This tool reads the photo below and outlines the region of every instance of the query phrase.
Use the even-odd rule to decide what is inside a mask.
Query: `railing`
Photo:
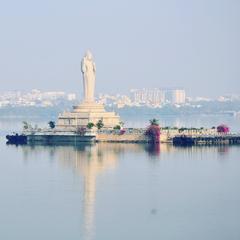
[[[123,131],[124,129],[124,134],[144,134],[146,130],[145,128],[124,128]],[[118,134],[123,130],[111,129],[101,129],[96,131],[98,132],[96,133],[101,134]]]

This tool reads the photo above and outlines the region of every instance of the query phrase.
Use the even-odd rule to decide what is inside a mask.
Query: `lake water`
[[[12,146],[5,144],[4,134],[9,131],[20,128],[22,122],[18,120],[7,121],[1,119],[0,124],[1,129],[0,146],[0,239],[7,240],[50,240],[54,239],[61,240],[66,239],[77,240],[130,240],[134,239],[141,240],[152,239],[177,240],[181,239],[188,240],[211,240],[240,239],[240,147],[235,146],[177,148],[170,145],[162,144],[154,147],[138,144],[99,144],[75,146]],[[219,117],[215,119],[198,118],[198,124],[213,125],[218,124]],[[238,131],[238,120],[230,117],[223,120]],[[172,119],[172,123],[180,120],[180,124],[184,124],[184,120]],[[195,119],[187,122],[194,125]]]

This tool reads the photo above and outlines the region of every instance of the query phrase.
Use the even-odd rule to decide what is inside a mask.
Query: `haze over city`
[[[0,11],[0,26],[1,30],[0,47],[0,64],[1,68],[0,77],[0,91],[15,90],[29,90],[35,88],[43,90],[63,90],[71,91],[82,90],[80,66],[81,59],[87,49],[91,49],[97,64],[97,92],[108,92],[112,93],[125,92],[131,88],[179,87],[185,89],[189,96],[208,96],[212,97],[230,93],[240,94],[240,70],[238,66],[240,53],[240,30],[239,26],[240,18],[240,2],[236,0],[228,1],[207,0],[195,1],[186,0],[180,1],[175,0],[165,1],[106,1],[65,1],[36,1],[2,1]]]

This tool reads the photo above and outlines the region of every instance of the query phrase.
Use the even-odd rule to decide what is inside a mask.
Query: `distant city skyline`
[[[132,93],[132,91],[139,90],[151,90],[149,91],[156,89],[165,91],[178,90],[184,90],[186,95],[186,97],[195,98],[218,99],[216,98],[227,96],[240,96],[240,93],[234,92],[227,92],[218,95],[216,94],[213,96],[207,95],[203,93],[199,93],[198,95],[191,95],[187,92],[185,88],[181,87],[150,87],[144,86],[146,87],[137,88],[133,88],[127,89],[124,91],[114,91],[116,92],[110,91],[97,91],[95,96],[96,98],[100,95],[126,95],[130,96]],[[18,93],[16,92],[24,93],[28,93],[34,91],[39,91],[43,93],[63,93],[67,95],[68,94],[75,94],[77,99],[81,99],[83,96],[83,90],[81,86],[79,91],[74,90],[55,88],[57,89],[47,89],[35,88],[29,89],[31,88],[19,89],[14,89],[0,90],[0,94],[13,93],[13,92]]]
[[[239,66],[240,58],[240,1],[234,0],[203,0],[199,1],[181,0],[168,0],[117,1],[104,0],[99,2],[70,0],[66,2],[54,0],[44,0],[37,2],[12,0],[14,1],[2,1],[0,12],[0,26],[1,30],[0,49],[0,91],[9,90],[29,90],[35,88],[43,90],[52,90],[81,91],[82,79],[80,68],[80,61],[87,49],[92,50],[97,66],[97,92],[125,92],[129,89],[136,88],[143,88],[147,85],[151,88],[161,88],[165,86],[184,88],[190,96],[204,95],[214,97],[228,93],[240,94],[240,70]]]
[[[122,108],[125,107],[148,107],[161,108],[165,106],[173,106],[177,107],[192,106],[192,107],[201,106],[197,103],[206,102],[230,102],[239,103],[240,99],[240,95],[230,95],[220,96],[215,99],[208,98],[201,96],[194,98],[187,96],[187,95],[184,89],[148,89],[144,88],[142,89],[130,89],[128,93],[122,94],[119,93],[115,95],[106,93],[101,93],[96,96],[96,101],[110,107]],[[0,96],[0,108],[17,107],[50,107],[77,104],[82,101],[82,96],[81,96],[74,92],[56,91],[41,91],[37,89],[34,89],[29,92],[27,91],[12,91],[2,92]]]

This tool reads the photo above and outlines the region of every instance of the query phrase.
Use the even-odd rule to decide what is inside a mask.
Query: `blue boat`
[[[16,133],[16,134],[11,135],[7,135],[6,137],[7,141],[7,145],[8,144],[24,145],[27,144],[27,136],[22,134],[20,135]]]

